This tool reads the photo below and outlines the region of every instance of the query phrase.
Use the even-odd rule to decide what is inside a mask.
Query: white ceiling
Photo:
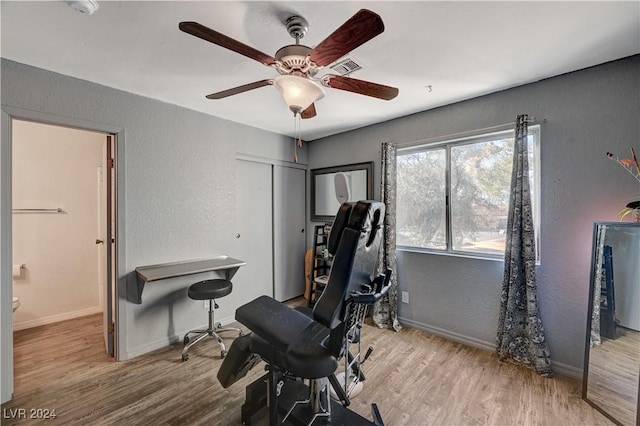
[[[509,2],[357,1],[326,2],[318,1],[279,2],[213,1],[99,1],[100,9],[92,15],[84,15],[74,11],[63,1],[1,1],[1,57],[164,101],[251,126],[286,135],[293,135],[294,120],[274,86],[268,86],[220,100],[206,100],[204,95],[277,75],[274,70],[250,59],[179,31],[179,21],[196,21],[273,56],[278,48],[294,42],[283,25],[286,18],[294,14],[303,15],[309,23],[309,32],[301,42],[313,48],[362,7],[380,14],[385,24],[385,32],[356,49],[349,55],[364,67],[352,77],[398,87],[400,95],[392,101],[385,101],[328,88],[326,97],[316,103],[317,117],[302,122],[302,138],[311,140],[405,115],[640,53],[640,1]]]

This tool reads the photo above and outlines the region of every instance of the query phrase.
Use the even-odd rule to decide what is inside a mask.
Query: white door
[[[282,302],[302,295],[305,289],[304,268],[304,263],[306,244],[305,229],[306,225],[305,196],[306,182],[305,184],[306,170],[288,167],[274,166],[273,210],[274,242],[274,298]]]
[[[272,166],[268,164],[241,160],[236,160],[236,225],[235,234],[236,238],[235,257],[246,262],[233,279],[234,286],[232,295],[238,306],[248,302],[261,295],[273,296],[273,230],[272,201]]]

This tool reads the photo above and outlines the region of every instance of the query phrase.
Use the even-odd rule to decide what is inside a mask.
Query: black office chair
[[[202,329],[191,330],[186,333],[183,340],[182,362],[189,360],[189,349],[194,345],[209,336],[218,343],[221,351],[221,357],[224,358],[227,353],[226,347],[222,339],[217,333],[231,331],[237,332],[240,337],[244,333],[238,328],[229,327],[223,328],[220,323],[215,323],[214,314],[214,310],[219,308],[215,300],[232,293],[232,282],[224,279],[210,279],[195,283],[188,288],[188,297],[194,300],[209,300],[208,319],[208,328]],[[196,338],[190,337],[193,333],[198,336]]]
[[[235,340],[218,373],[218,379],[225,388],[244,376],[261,359],[267,363],[268,374],[246,387],[247,398],[242,408],[242,421],[246,424],[250,423],[251,415],[263,408],[268,401],[270,425],[279,425],[279,412],[284,415],[282,422],[290,420],[309,425],[319,418],[340,424],[382,424],[379,414],[373,423],[345,408],[349,403],[347,394],[337,381],[335,374],[341,359],[345,358],[348,365],[358,364],[359,357],[349,356],[349,344],[358,343],[366,306],[373,304],[388,291],[390,272],[375,278],[385,205],[375,201],[363,201],[353,204],[346,203],[341,206],[334,222],[327,247],[334,257],[327,285],[311,313],[303,308],[294,309],[263,295],[236,310],[236,319],[251,330],[251,334]],[[335,390],[343,405],[331,401],[329,385]],[[308,387],[301,379],[308,379]]]

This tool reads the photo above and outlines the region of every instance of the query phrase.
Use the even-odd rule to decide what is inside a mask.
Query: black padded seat
[[[316,323],[310,329],[305,332],[305,337],[286,353],[282,353],[276,350],[274,346],[262,338],[254,334],[252,336],[250,347],[251,352],[259,354],[269,363],[278,362],[282,367],[295,376],[308,378],[312,379],[326,377],[332,374],[338,368],[338,360],[323,346],[323,342],[329,337],[329,330],[323,326]]]
[[[323,326],[316,323],[311,330],[306,331],[308,336],[285,354],[284,368],[295,376],[310,379],[315,379],[330,376],[338,367],[338,361],[336,357],[332,355],[325,345],[326,339],[328,339],[330,330]]]
[[[305,314],[305,310],[297,311],[267,296],[261,296],[237,309],[236,314],[237,319],[254,331],[250,346],[252,352],[258,354],[270,363],[276,363],[293,375],[310,379],[326,377],[332,374],[338,368],[338,360],[325,345],[331,331]],[[270,329],[263,327],[268,323],[265,318],[275,322]]]
[[[303,313],[304,314],[310,318],[313,318],[313,309],[307,306],[296,306],[294,309],[299,312]]]
[[[223,339],[217,334],[224,331],[236,331],[240,337],[243,333],[239,328],[231,327],[224,327],[219,323],[215,323],[214,315],[214,311],[218,306],[215,300],[226,296],[232,292],[232,282],[225,279],[208,279],[192,284],[188,289],[188,297],[193,300],[209,300],[208,319],[208,327],[204,329],[191,330],[186,333],[183,340],[184,344],[182,352],[182,361],[186,361],[190,358],[188,352],[191,347],[208,336],[217,342],[221,350],[221,358],[225,356],[227,352]],[[195,339],[189,335],[196,335]]]
[[[188,290],[188,297],[195,300],[211,300],[221,298],[231,293],[232,291],[232,282],[224,279],[211,279],[207,280],[201,281],[190,286]]]

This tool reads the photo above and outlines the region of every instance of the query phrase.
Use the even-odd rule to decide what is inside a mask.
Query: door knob
[[[98,244],[103,244],[104,242],[104,240],[100,239],[96,239],[95,242],[96,246]]]
[[[240,234],[238,233],[236,233],[235,238],[238,239],[240,238]]]

